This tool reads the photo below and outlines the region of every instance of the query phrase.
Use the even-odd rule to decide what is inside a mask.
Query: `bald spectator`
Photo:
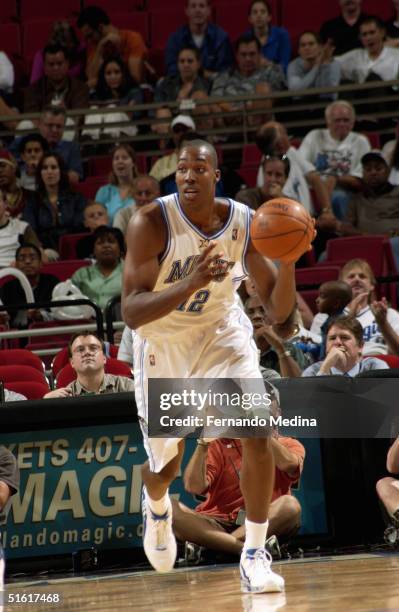
[[[147,53],[147,49],[141,34],[135,31],[118,29],[112,24],[108,15],[102,8],[95,6],[88,6],[81,11],[77,20],[77,25],[87,45],[87,56],[86,73],[89,87],[94,88],[97,83],[100,68],[104,60],[110,56],[119,55],[128,66],[130,74],[137,83],[141,83],[143,79],[143,66]]]
[[[313,164],[319,174],[323,179],[330,195],[335,216],[341,220],[345,217],[348,204],[352,193],[361,189],[362,168],[361,159],[370,149],[370,143],[366,137],[353,131],[356,117],[354,108],[351,103],[343,100],[337,100],[328,105],[325,111],[326,129],[319,128],[310,131],[303,140],[299,150],[304,159]]]
[[[75,380],[65,387],[51,391],[44,396],[45,399],[64,397],[74,397],[95,394],[105,394],[125,392],[134,392],[134,381],[124,376],[117,376],[105,373],[105,367],[106,359],[104,342],[94,332],[78,332],[72,336],[68,346],[69,363],[75,371],[77,376]]]
[[[210,0],[186,0],[186,6],[185,11],[187,19],[187,24],[181,27],[169,37],[166,50],[166,65],[168,74],[173,75],[178,73],[178,56],[180,49],[188,47],[196,47],[200,53],[202,66],[206,77],[213,76],[217,73],[228,69],[233,64],[233,54],[230,40],[226,32],[216,25],[209,22],[211,11]]]
[[[160,186],[158,181],[151,176],[147,175],[140,175],[134,179],[132,193],[135,203],[121,209],[115,215],[113,223],[113,227],[119,228],[125,236],[129,221],[136,209],[145,205],[153,201],[160,196]]]
[[[330,40],[335,49],[335,54],[340,55],[360,46],[359,37],[359,27],[367,15],[362,12],[362,0],[339,0],[339,5],[342,13],[336,18],[324,22],[321,27],[320,34],[323,42],[325,43]]]

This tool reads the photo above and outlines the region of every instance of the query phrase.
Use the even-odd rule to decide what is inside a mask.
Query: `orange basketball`
[[[250,232],[252,241],[256,249],[263,255],[271,259],[289,258],[294,260],[308,248],[313,238],[314,225],[311,217],[305,208],[297,201],[286,198],[275,198],[264,203],[256,212],[251,223]]]

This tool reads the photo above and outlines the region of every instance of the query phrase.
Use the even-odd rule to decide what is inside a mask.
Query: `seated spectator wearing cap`
[[[7,206],[7,210],[10,216],[15,217],[20,217],[24,209],[28,192],[18,185],[17,173],[18,171],[16,159],[5,149],[0,149],[0,187],[6,200]]]
[[[130,219],[136,210],[136,209],[154,201],[154,200],[160,196],[160,186],[158,181],[149,175],[138,175],[133,182],[133,195],[135,203],[121,209],[115,215],[113,223],[113,227],[119,228],[125,237]]]
[[[97,83],[99,72],[103,61],[109,57],[119,55],[127,65],[130,73],[135,82],[141,83],[143,79],[143,64],[148,52],[141,34],[135,31],[118,29],[112,24],[108,15],[102,8],[95,6],[88,6],[81,11],[77,20],[77,25],[87,45],[87,54],[86,73],[89,87],[94,88]]]
[[[236,62],[234,67],[218,75],[213,82],[211,95],[223,97],[236,95],[257,94],[269,95],[273,91],[279,91],[285,89],[286,85],[285,77],[281,66],[274,64],[262,66],[261,46],[258,39],[251,35],[242,35],[235,43],[235,56]],[[248,120],[251,125],[257,125],[270,119],[272,104],[272,99],[264,99],[266,100],[250,101],[246,103],[246,107],[255,110],[264,111],[258,115],[249,116]],[[221,111],[226,112],[232,112],[243,108],[243,102],[224,102],[219,104]],[[224,123],[236,123],[238,119],[225,117]]]
[[[330,196],[334,213],[337,218],[342,220],[345,216],[348,204],[352,193],[360,190],[361,186],[362,169],[361,162],[362,156],[370,150],[370,143],[366,137],[353,131],[356,118],[355,110],[351,103],[344,100],[337,100],[328,105],[325,110],[326,129],[315,129],[308,132],[301,144],[299,150],[304,159],[313,165],[323,180]]]
[[[216,25],[208,22],[211,15],[211,5],[210,0],[187,0],[185,11],[187,18],[187,24],[181,27],[169,37],[165,54],[167,72],[170,76],[178,73],[178,54],[181,49],[189,47],[196,47],[199,51],[205,76],[211,77],[220,72],[229,68],[233,62],[233,54],[230,40],[226,32]]]
[[[53,275],[41,272],[42,262],[42,256],[41,251],[35,244],[29,243],[25,243],[17,249],[15,259],[15,268],[25,274],[32,288],[35,302],[50,302],[52,298],[52,292],[55,286],[59,283],[59,279]],[[51,319],[50,311],[37,309],[23,310],[7,309],[10,319],[10,325],[14,328],[26,328],[30,322]],[[13,279],[4,284],[0,290],[1,300],[5,306],[17,304],[26,304],[26,296],[19,279]]]
[[[271,25],[272,17],[272,12],[270,4],[267,0],[252,0],[248,12],[248,18],[251,28],[246,34],[250,34],[256,37],[259,41],[261,45],[262,58],[262,64],[267,65],[271,62],[280,64],[286,72],[291,55],[291,45],[288,31],[284,28]]]
[[[112,153],[112,170],[110,176],[110,183],[101,187],[97,192],[95,198],[96,201],[102,203],[106,206],[110,222],[112,223],[114,216],[118,210],[134,203],[133,192],[133,180],[138,174],[136,163],[136,156],[132,147],[127,144],[120,144],[115,147]]]
[[[38,133],[32,133],[34,134],[29,134],[22,138],[19,144],[19,152],[21,160],[19,185],[29,191],[35,191],[37,187],[36,180],[37,167],[44,154],[48,149],[48,142]]]
[[[240,440],[224,439],[215,440],[199,439],[195,450],[183,474],[184,488],[194,495],[206,495],[206,499],[193,510],[173,498],[173,529],[178,539],[230,554],[241,554],[244,545],[245,533],[245,509],[244,500],[241,492],[239,475],[242,468],[242,448]],[[283,437],[276,433],[269,438],[271,451],[275,462],[275,478],[268,518],[269,522],[268,536],[275,536],[285,541],[294,535],[300,527],[301,507],[298,501],[291,493],[291,486],[299,480],[305,456],[305,450],[302,444],[293,438]]]
[[[124,376],[118,376],[105,373],[105,369],[106,359],[104,341],[92,332],[79,332],[73,335],[68,345],[69,362],[76,373],[76,380],[65,387],[54,390],[46,394],[43,398],[47,399],[65,397],[77,397],[86,395],[118,393],[123,392],[134,392],[134,381]]]
[[[63,159],[56,153],[49,152],[44,154],[37,168],[37,191],[29,193],[23,215],[24,220],[28,222],[37,233],[43,248],[58,251],[60,236],[69,233],[77,233],[83,231],[83,211],[86,201],[84,196],[71,190]]]
[[[40,245],[39,241],[34,231],[28,223],[18,218],[12,217],[8,213],[6,196],[0,186],[0,267],[6,267],[14,264],[17,250],[20,245],[24,242],[33,242],[38,248]]]
[[[357,376],[361,372],[373,370],[388,369],[389,367],[385,362],[380,359],[374,357],[362,358],[363,347],[364,343],[363,332],[363,328],[359,321],[354,317],[345,315],[331,320],[326,330],[326,356],[324,360],[314,363],[304,370],[302,377],[333,375],[343,375],[353,377]]]
[[[133,110],[135,105],[143,103],[143,93],[131,76],[127,66],[118,55],[105,60],[100,68],[98,82],[95,90],[91,96],[91,109],[116,108],[115,112],[102,112],[86,114],[85,119],[85,128],[81,134],[98,140],[101,136],[110,136],[117,139],[122,135],[135,136],[139,130],[133,122],[141,117],[141,113]],[[132,106],[132,112],[119,111],[117,106]],[[89,128],[90,125],[103,123],[103,127]],[[125,121],[125,125],[117,126],[111,124]]]
[[[124,238],[122,233],[119,229],[101,226],[94,231],[92,236],[95,261],[93,265],[78,269],[73,275],[71,279],[73,284],[77,286],[83,294],[103,309],[105,308],[110,299],[121,294],[123,265],[122,261],[126,251]]]
[[[170,126],[173,142],[175,146],[175,150],[172,153],[165,155],[156,161],[152,167],[149,174],[158,181],[160,182],[165,178],[175,173],[177,166],[177,156],[180,144],[181,137],[188,131],[195,131],[196,127],[193,119],[189,115],[179,114],[171,121]]]
[[[280,156],[266,156],[262,163],[263,173],[263,186],[241,190],[236,194],[235,199],[238,201],[246,204],[255,210],[261,206],[265,202],[271,199],[279,197],[284,197],[284,192],[283,190],[288,178],[290,170],[290,163],[288,157],[281,158]]]

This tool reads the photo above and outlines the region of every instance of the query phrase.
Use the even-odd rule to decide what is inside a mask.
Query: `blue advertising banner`
[[[7,523],[1,529],[2,542],[8,558],[16,558],[68,554],[79,549],[94,546],[101,549],[141,547],[142,523],[140,500],[141,490],[140,466],[147,460],[138,423],[114,424],[1,434],[0,441],[17,456],[21,475],[20,491],[12,497]],[[327,532],[319,444],[317,440],[305,440],[307,454],[300,489],[295,492],[303,507],[303,533],[323,533]],[[178,477],[171,487],[171,494],[180,499],[187,505],[193,507],[195,499],[184,491],[182,479]],[[195,440],[186,440],[185,466],[195,447]]]

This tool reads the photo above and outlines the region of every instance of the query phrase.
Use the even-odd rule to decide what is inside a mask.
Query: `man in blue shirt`
[[[180,49],[186,47],[195,47],[199,49],[201,56],[201,61],[205,76],[212,77],[215,73],[227,70],[233,63],[233,52],[231,43],[226,32],[219,27],[208,22],[211,11],[210,0],[187,0],[185,10],[188,21],[189,22],[170,35],[167,45],[165,59],[166,61],[167,73],[171,75],[177,74],[177,57]]]

